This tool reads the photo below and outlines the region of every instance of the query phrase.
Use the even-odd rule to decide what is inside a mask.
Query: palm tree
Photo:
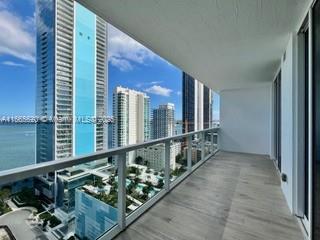
[[[142,165],[143,163],[143,158],[141,156],[137,156],[135,160],[136,164]]]

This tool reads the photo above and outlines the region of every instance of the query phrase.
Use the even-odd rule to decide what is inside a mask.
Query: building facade
[[[155,139],[173,136],[174,135],[175,125],[175,111],[174,104],[170,103],[162,105],[161,105],[156,109],[153,110],[152,129],[152,138]]]
[[[120,87],[116,87],[113,94],[113,112],[114,120],[113,137],[113,141],[114,147],[119,147],[140,142],[144,142],[150,138],[150,98],[144,93],[136,91],[131,89]]]
[[[183,114],[182,112],[183,129],[183,133],[191,132],[195,131],[195,125],[194,127],[195,119],[195,79],[189,75],[187,73],[183,72],[182,91],[182,106]]]
[[[36,162],[42,162],[74,156],[91,153],[97,150],[102,150],[106,144],[106,135],[103,123],[96,124],[91,120],[103,118],[106,110],[105,100],[107,93],[107,68],[105,63],[107,55],[107,23],[75,1],[61,0],[37,0],[36,9],[37,41],[37,93],[36,114],[46,120],[37,124],[36,131]],[[61,121],[52,121],[59,118]]]
[[[195,112],[195,116],[194,125],[195,131],[200,130],[202,130],[204,126],[204,117],[203,115],[206,110],[207,112],[207,109],[204,109],[204,100],[203,89],[204,85],[200,82],[197,80],[195,80],[195,98],[194,102]]]
[[[203,127],[204,129],[212,127],[213,117],[213,93],[208,87],[204,86],[203,87],[203,109],[206,111],[203,111]]]
[[[156,145],[137,150],[137,156],[143,157],[142,158],[142,159],[146,164],[149,168],[159,171],[164,170],[165,164],[165,145],[163,144],[158,144]],[[175,159],[177,155],[181,153],[181,143],[179,142],[175,142],[170,145],[170,168],[174,170],[176,167],[176,163]]]
[[[141,143],[150,139],[150,98],[144,93],[130,89],[121,87],[116,87],[113,94],[113,114],[114,118],[113,133],[113,141],[114,147],[119,147],[131,144]],[[135,153],[131,151],[128,155],[128,159],[129,163],[133,163],[135,158]]]
[[[107,124],[108,142],[107,140],[108,144],[108,149],[109,149],[113,148],[114,144],[113,143],[113,136],[112,138],[114,126],[114,122],[113,118],[111,119],[110,117],[110,122],[109,120]]]
[[[110,205],[100,200],[78,188],[75,193],[75,212],[77,217],[75,225],[75,231],[76,235],[80,237],[80,239],[96,239],[100,237],[104,233],[110,229],[117,224],[118,210]]]
[[[183,134],[183,124],[182,120],[176,120],[175,123],[175,131],[174,135],[179,135]]]
[[[209,88],[205,86],[199,81],[195,79],[191,76],[184,72],[183,71],[182,84],[182,105],[183,103],[182,109],[183,133],[201,130],[205,128],[211,127],[212,117],[212,92]]]

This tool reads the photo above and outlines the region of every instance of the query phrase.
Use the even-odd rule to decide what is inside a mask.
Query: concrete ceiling
[[[246,87],[272,81],[280,62],[281,57],[284,52],[291,32],[295,30],[302,19],[311,0],[78,0],[92,10],[112,24],[183,70],[206,84],[212,88],[218,90]]]

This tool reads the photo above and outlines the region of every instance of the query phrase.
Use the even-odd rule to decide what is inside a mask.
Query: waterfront
[[[35,162],[35,125],[31,124],[10,124],[6,125],[0,125],[0,171],[14,168],[32,164]]]

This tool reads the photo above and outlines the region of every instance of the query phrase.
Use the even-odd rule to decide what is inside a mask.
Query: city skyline
[[[174,136],[176,119],[181,119],[182,95],[182,71],[169,63],[134,40],[110,25],[94,13],[76,1],[64,0],[35,0],[35,10],[29,20],[29,28],[35,30],[32,37],[24,25],[25,21],[8,9],[13,6],[7,1],[0,3],[0,20],[5,14],[7,19],[13,18],[16,25],[30,40],[30,46],[35,42],[34,48],[20,56],[0,45],[0,66],[12,69],[10,73],[3,73],[5,87],[14,88],[16,83],[10,83],[9,74],[15,79],[15,69],[35,71],[28,81],[36,81],[35,86],[26,84],[29,88],[23,91],[34,90],[34,94],[27,99],[34,101],[24,112],[14,112],[10,101],[0,115],[10,110],[9,115],[33,115],[49,120],[37,122],[35,128],[35,164],[56,160],[65,160],[70,157],[79,157],[107,149],[107,140],[112,138],[113,147],[121,147],[146,142],[153,138],[160,138]],[[178,139],[126,152],[123,159],[117,155],[108,157],[98,158],[91,162],[78,161],[71,167],[47,171],[43,174],[36,174],[26,181],[20,181],[6,186],[11,193],[12,206],[2,201],[0,216],[9,211],[15,211],[22,206],[33,207],[32,221],[36,222],[40,234],[52,239],[62,235],[83,239],[87,238],[94,239],[112,228],[117,222],[120,210],[120,191],[125,190],[125,212],[130,214],[159,193],[186,172],[188,167],[197,162],[198,158],[187,163],[189,152],[187,148],[196,156],[201,156],[203,161],[210,150],[205,143],[208,139],[203,138],[202,149],[197,139],[187,146],[184,143],[185,139]],[[204,101],[209,106],[212,99],[210,90],[205,98],[199,93],[200,109],[205,106]],[[114,120],[111,130],[100,121],[106,115],[112,115]],[[203,128],[205,115],[199,109],[199,128]],[[198,82],[200,92],[204,91],[203,83]],[[120,171],[122,162],[125,161],[125,171]],[[165,162],[169,157],[169,167]],[[13,102],[18,101],[12,96]],[[211,108],[207,114],[211,115]],[[151,137],[152,126],[154,131]]]
[[[35,104],[36,98],[36,71],[35,60],[36,54],[35,39],[36,35],[35,26],[35,8],[34,1],[27,1],[23,2],[16,0],[2,2],[0,6],[0,19],[4,21],[9,26],[15,29],[9,36],[18,42],[12,42],[4,39],[0,39],[0,43],[3,47],[0,51],[0,59],[1,83],[2,87],[0,90],[0,116],[33,116],[37,113]],[[175,104],[176,112],[176,119],[182,119],[182,106],[181,102],[182,84],[182,71],[165,60],[108,23],[108,45],[109,55],[107,60],[109,85],[108,88],[107,115],[112,115],[112,91],[117,86],[122,86],[144,92],[150,95],[151,100],[150,105],[152,110],[159,105],[171,102]],[[7,30],[0,26],[0,30],[6,34]],[[25,40],[23,45],[20,40],[21,38]],[[219,103],[215,101],[217,107]],[[19,54],[15,53],[19,50]],[[15,93],[13,98],[12,93]]]

